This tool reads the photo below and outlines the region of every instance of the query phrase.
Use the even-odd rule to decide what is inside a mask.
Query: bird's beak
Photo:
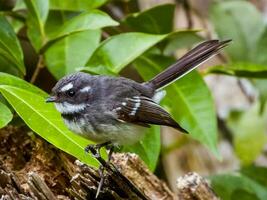
[[[56,96],[51,96],[46,99],[46,103],[56,102],[55,101],[57,100]]]

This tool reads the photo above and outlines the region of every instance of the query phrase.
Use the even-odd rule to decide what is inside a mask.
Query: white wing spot
[[[136,97],[132,97],[135,99],[128,99],[133,102],[140,103],[141,101],[139,97],[138,96]]]
[[[122,105],[125,106],[128,104],[126,102],[122,102]]]
[[[114,110],[118,111],[121,110],[121,107],[119,107]]]
[[[140,101],[140,100],[139,98],[139,102],[136,102],[130,114],[128,114],[134,116],[136,113],[141,104]]]
[[[72,83],[68,83],[68,84],[62,87],[61,90],[63,92],[68,90],[72,88],[73,88],[73,84]]]

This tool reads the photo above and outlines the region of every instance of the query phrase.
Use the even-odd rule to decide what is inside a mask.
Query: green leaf
[[[179,124],[190,132],[189,136],[190,136],[199,141],[205,145],[218,157],[219,157],[217,149],[217,127],[216,116],[215,112],[214,105],[210,92],[207,86],[200,75],[196,72],[191,72],[191,73],[180,79],[166,88],[167,94],[164,100],[163,99],[163,104],[172,115]],[[149,80],[150,79],[157,74],[162,71],[168,66],[174,62],[174,59],[172,58],[160,56],[143,56],[136,60],[134,63],[138,71],[145,80]]]
[[[101,34],[100,30],[88,30],[86,31],[78,32],[70,35],[59,40],[54,43],[46,50],[45,55],[45,60],[49,71],[54,75],[57,80],[68,74],[76,71],[76,69],[81,67],[85,65],[87,61],[90,57],[93,52],[97,47],[100,41]]]
[[[54,10],[50,10],[44,27],[47,38],[51,38],[57,33],[59,28],[62,28],[63,24],[68,20],[69,20],[78,14],[76,13],[65,11]]]
[[[11,121],[13,116],[10,110],[7,106],[0,102],[0,129],[4,127]]]
[[[0,72],[2,72],[14,75],[19,77],[23,77],[23,76],[21,72],[22,71],[19,71],[17,67],[13,66],[6,58],[7,57],[0,54]]]
[[[45,43],[46,41],[45,31],[44,26],[45,26],[45,22],[47,18],[49,10],[49,1],[47,0],[26,0],[24,1],[26,5],[28,10],[27,23],[27,33],[30,40],[36,51],[38,52]]]
[[[225,200],[229,200],[244,199],[242,198],[235,198],[237,197],[241,197],[241,194],[245,192],[250,197],[254,197],[251,200],[255,199],[255,195],[259,200],[265,200],[267,195],[267,190],[256,182],[245,176],[237,174],[232,174],[234,175],[228,174],[224,174],[226,175],[220,175],[212,176],[211,179],[212,183],[212,187],[221,199]]]
[[[256,45],[257,45],[256,51],[255,49],[252,53],[253,53],[253,55],[251,61],[253,62],[267,66],[267,56],[266,58],[267,50],[267,27],[265,27],[265,31],[264,32],[261,36],[261,37],[258,41]]]
[[[128,17],[123,21],[134,30],[140,32],[155,34],[164,34],[169,33],[172,31],[173,25],[174,13],[175,5],[173,4],[164,4],[166,5],[162,5],[156,6],[152,8],[139,13],[135,13],[128,16]]]
[[[183,30],[185,31],[180,31],[173,34],[167,39],[165,48],[164,49],[164,54],[166,55],[170,55],[174,53],[174,51],[180,48],[189,48],[193,46],[195,44],[199,42],[203,41],[203,39],[201,36],[197,35],[198,30]]]
[[[100,7],[102,5],[108,1],[106,0],[70,0],[65,1],[59,0],[50,0],[50,8],[53,9],[62,10],[79,11],[90,10],[94,8]]]
[[[136,144],[134,145],[129,146],[125,146],[123,149],[123,151],[128,152],[132,152],[138,154],[141,158],[147,165],[151,171],[154,171],[156,167],[160,152],[161,143],[160,142],[160,127],[158,126],[153,126],[150,128],[146,129],[146,132],[144,138]]]
[[[10,68],[12,67],[18,69],[24,76],[25,74],[25,69],[24,65],[22,49],[21,48],[19,42],[13,29],[4,16],[0,15],[0,56]],[[2,61],[0,65],[3,65]]]
[[[93,10],[74,17],[66,22],[60,29],[51,36],[48,44],[47,42],[45,53],[46,63],[49,70],[58,80],[65,75],[74,72],[78,68],[83,67],[89,59],[99,43],[101,35],[100,28],[107,26],[117,25],[118,23],[113,20],[106,14],[102,12],[97,10]]]
[[[234,140],[234,144],[235,152],[243,165],[247,165],[252,163],[259,155],[262,151],[265,144],[267,140],[266,133],[266,118],[265,118],[259,114],[259,106],[260,105],[256,104],[247,111],[236,117],[236,115],[230,115],[227,121],[227,124],[231,130],[233,134]],[[249,143],[249,148],[247,147]]]
[[[232,39],[233,43],[226,49],[230,56],[233,61],[239,61],[243,62],[248,61],[254,61],[254,50],[256,49],[257,43],[263,32],[265,28],[264,22],[260,12],[250,3],[246,1],[223,1],[216,4],[212,7],[210,14],[210,18],[218,35],[222,39]]]
[[[92,56],[90,60],[87,62],[86,67],[80,70],[92,72],[98,74],[116,74],[120,72],[123,68],[139,56],[151,47],[162,40],[169,35],[156,35],[141,33],[137,33],[133,32],[131,33],[125,33],[121,34],[111,37],[103,42],[101,44],[95,51]]]
[[[245,167],[240,170],[240,174],[241,173],[246,176],[255,181],[259,184],[263,186],[267,189],[267,178],[266,180],[267,174],[267,168],[259,166],[251,165],[252,166]]]
[[[93,11],[86,12],[76,16],[69,20],[62,26],[59,29],[55,34],[54,32],[54,36],[50,36],[50,40],[53,40],[68,35],[79,32],[95,29],[99,29],[108,26],[115,26],[119,24],[115,21],[105,13],[101,11],[97,10],[91,10]]]
[[[215,66],[207,69],[206,73],[214,73],[227,75],[234,76],[250,78],[267,78],[267,65],[262,65],[251,63],[243,63],[237,62],[235,63],[227,64],[223,66],[221,65]]]
[[[49,0],[49,8],[53,10],[57,10],[76,11],[88,11],[92,9],[97,8],[101,6],[108,1],[106,0],[69,0],[65,1],[59,0]],[[25,9],[25,5],[23,0],[16,0],[16,5],[14,9],[12,10],[18,10]]]
[[[251,81],[255,88],[257,88],[257,89],[259,93],[260,109],[260,113],[263,113],[266,105],[267,97],[267,80],[263,79],[255,79],[251,80]]]
[[[90,143],[89,141],[82,138],[70,132],[63,123],[60,114],[55,110],[54,105],[45,103],[45,98],[36,94],[23,89],[11,86],[5,85],[1,85],[0,90],[2,94],[12,106],[18,114],[33,131],[37,133],[46,140],[54,145],[60,149],[74,156],[80,160],[90,165],[97,166],[98,164],[96,160],[92,158],[89,154],[85,154],[84,147]]]
[[[247,190],[238,189],[236,190],[232,193],[231,198],[233,200],[239,199],[246,200],[260,200],[256,195],[256,194],[245,191]]]
[[[17,87],[23,89],[37,94],[44,97],[47,97],[47,93],[46,93],[37,87],[21,79],[16,77],[9,74],[4,73],[0,72],[0,85],[5,85]]]

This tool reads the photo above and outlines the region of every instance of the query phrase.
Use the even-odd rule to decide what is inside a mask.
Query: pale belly
[[[118,125],[108,124],[98,124],[98,130],[97,132],[89,122],[85,123],[84,121],[80,120],[75,122],[67,120],[63,120],[68,128],[75,133],[81,136],[97,143],[102,143],[110,141],[113,143],[120,145],[125,145],[134,144],[141,140],[145,132],[143,127],[127,123],[122,122],[117,124]]]

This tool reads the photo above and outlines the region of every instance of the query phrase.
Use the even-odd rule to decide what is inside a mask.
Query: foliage
[[[105,74],[118,76],[123,69],[133,62],[140,74],[146,80],[160,71],[170,63],[158,63],[156,56],[161,56],[165,60],[175,61],[171,55],[176,48],[188,47],[201,40],[194,30],[173,30],[174,6],[169,4],[156,7],[143,12],[132,14],[118,22],[102,11],[93,9],[102,4],[97,5],[95,1],[90,1],[92,5],[81,0],[79,2],[79,6],[72,1],[65,5],[57,1],[33,0],[25,0],[24,2],[18,1],[13,13],[25,10],[27,15],[22,15],[24,25],[27,29],[27,36],[39,58],[37,69],[43,64],[55,78],[59,79],[65,75],[80,70],[96,74]],[[54,107],[44,103],[45,92],[36,93],[37,88],[19,79],[7,74],[1,74],[6,79],[1,82],[0,90],[2,94],[18,114],[32,130],[59,148],[92,165],[92,158],[84,158],[83,148],[88,142],[67,131]],[[207,146],[217,155],[217,135],[214,105],[208,89],[200,75],[196,71],[168,89],[168,96],[164,104],[180,124],[193,134],[191,136]],[[6,60],[0,66],[1,71],[19,75],[10,71],[4,70],[4,63],[11,64],[24,75],[25,71],[22,51],[12,27],[17,18],[11,18],[4,11],[0,21],[8,28],[0,30],[3,35],[10,31],[9,38],[3,38],[3,47],[0,55]],[[138,153],[151,169],[155,169],[160,151],[160,143],[159,126],[147,130],[145,138],[138,144],[124,148],[124,150]],[[140,57],[151,49],[156,52],[155,56]],[[173,102],[182,105],[184,109],[179,109],[173,106]],[[134,32],[123,32],[122,26],[127,27]],[[101,38],[101,34],[107,34],[109,38]],[[190,84],[193,78],[198,84]],[[10,25],[6,18],[12,21]],[[141,23],[144,19],[148,23]],[[4,46],[12,48],[6,50]],[[185,39],[182,43],[176,42]],[[115,27],[120,23],[121,27]],[[144,75],[145,70],[149,73]]]
[[[11,112],[6,105],[0,102],[0,128],[1,128],[7,125],[12,119],[12,114]]]
[[[0,101],[0,128],[5,127],[11,120],[15,111],[30,129],[57,147],[90,165],[97,166],[97,162],[83,151],[84,147],[91,142],[72,133],[65,127],[59,114],[52,105],[45,104],[45,97],[55,82],[64,76],[79,70],[95,74],[104,74],[114,76],[125,74],[134,79],[136,75],[146,81],[164,69],[175,61],[174,55],[177,49],[189,48],[205,39],[198,34],[199,30],[174,30],[173,26],[175,5],[170,4],[160,5],[141,12],[137,10],[121,19],[113,19],[108,6],[99,8],[109,2],[105,0],[71,0],[67,1],[51,0],[18,0],[14,8],[10,8],[1,11],[0,20],[0,92],[7,101]],[[257,173],[266,174],[266,169],[250,166],[261,153],[266,142],[266,110],[264,106],[267,98],[266,94],[267,62],[266,56],[267,50],[267,28],[259,12],[253,5],[246,1],[221,1],[214,4],[210,10],[210,17],[215,31],[220,39],[233,39],[233,43],[226,49],[226,56],[229,62],[209,68],[202,74],[196,71],[192,72],[166,88],[167,94],[165,98],[161,103],[181,125],[190,132],[188,136],[198,141],[207,147],[218,157],[220,156],[217,150],[217,122],[213,99],[203,77],[213,73],[245,78],[251,82],[260,95],[252,107],[245,111],[232,112],[225,122],[233,136],[233,144],[235,152],[244,167],[236,174],[217,175],[210,178],[217,193],[224,199],[235,199],[242,194],[246,199],[262,199],[266,193],[266,182]],[[160,128],[153,125],[147,132],[143,140],[135,145],[123,147],[123,150],[138,153],[152,171],[156,168],[160,152]],[[29,65],[29,60],[37,60],[34,64],[34,68]],[[43,67],[48,70],[50,74],[45,74]],[[134,70],[135,75],[126,72]],[[49,80],[44,84],[45,79]]]
[[[266,53],[267,49],[266,40],[266,32],[267,28],[260,14],[254,6],[247,2],[243,1],[228,1],[230,2],[219,3],[214,5],[211,10],[211,18],[218,36],[222,38],[232,38],[234,42],[227,50],[231,62],[223,66],[217,66],[207,70],[210,73],[216,73],[249,78],[253,82],[255,86],[260,88],[261,111],[263,111],[263,104],[265,104],[266,86],[264,89],[263,85],[266,84],[266,74],[267,66]],[[234,136],[236,153],[244,164],[248,164],[254,161],[255,158],[260,154],[265,142],[266,124],[264,115],[259,115],[260,111],[259,108],[252,108],[245,113],[231,125]],[[254,151],[250,149],[250,154],[245,146],[243,147],[240,145],[245,145],[249,140],[251,144],[254,144]],[[247,13],[241,18],[239,14],[245,12]],[[261,80],[253,80],[256,78],[261,78]]]
[[[267,192],[266,188],[256,182],[248,177],[245,176],[241,174],[224,174],[222,175],[217,175],[213,177],[211,177],[212,182],[212,186],[220,197],[225,200],[231,200],[242,199],[251,200],[255,199],[259,200],[263,200],[267,197]]]
[[[0,33],[0,55],[1,67],[1,71],[8,72],[15,72],[18,74],[24,75],[25,73],[25,69],[23,61],[23,55],[22,50],[19,44],[19,42],[13,29],[4,16],[0,15],[0,28],[1,26]]]
[[[233,38],[233,44],[226,50],[230,62],[223,65],[213,67],[207,70],[206,73],[215,73],[246,78],[251,82],[259,93],[259,97],[253,105],[248,109],[244,111],[232,111],[227,120],[227,125],[233,135],[233,142],[235,153],[238,156],[243,167],[238,174],[229,174],[219,175],[211,177],[212,183],[215,190],[222,199],[265,199],[267,194],[266,182],[263,180],[267,173],[266,168],[253,166],[253,162],[262,154],[266,141],[266,132],[267,128],[266,119],[266,110],[265,105],[267,89],[266,75],[267,65],[266,53],[267,49],[266,40],[266,34],[267,28],[259,11],[251,4],[245,1],[228,1],[214,4],[211,8],[210,17],[213,23],[215,30],[220,38]]]

